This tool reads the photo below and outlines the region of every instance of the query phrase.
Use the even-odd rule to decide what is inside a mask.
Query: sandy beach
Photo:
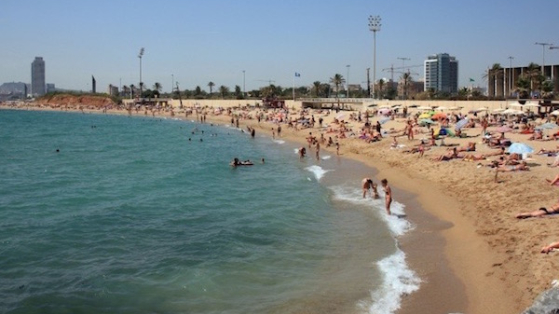
[[[335,139],[336,132],[328,133],[329,128],[336,130],[340,127],[332,122],[338,113],[310,110],[305,112],[306,117],[323,118],[325,127],[320,129],[317,122],[313,128],[295,129],[282,124],[281,139],[306,145],[305,137],[311,132],[319,138],[322,132],[326,138],[331,137],[340,144],[339,152],[342,157],[358,160],[379,171],[376,181],[386,177],[395,189],[395,200],[406,204],[409,219],[418,226],[413,232],[403,237],[400,242],[412,268],[419,274],[423,282],[420,290],[404,299],[401,313],[518,313],[530,305],[536,296],[550,286],[555,277],[552,271],[558,263],[553,254],[540,254],[542,246],[558,240],[559,227],[553,215],[540,218],[520,219],[514,218],[517,213],[550,206],[557,203],[556,186],[551,186],[545,179],[553,179],[558,172],[547,165],[555,158],[536,154],[540,149],[557,150],[558,143],[553,140],[545,141],[529,140],[530,134],[521,134],[514,130],[504,135],[514,143],[523,142],[534,148],[527,160],[530,171],[501,172],[495,181],[495,169],[486,166],[500,157],[490,157],[485,160],[467,161],[463,158],[446,161],[434,161],[433,158],[447,153],[449,148],[466,146],[470,142],[476,143],[476,152],[460,152],[465,155],[491,154],[497,151],[483,143],[482,130],[478,122],[475,128],[462,129],[468,138],[447,137],[443,147],[430,147],[421,158],[416,154],[403,152],[417,146],[421,139],[429,140],[430,136],[426,127],[416,127],[415,140],[408,140],[403,134],[407,119],[397,117],[382,125],[382,129],[395,132],[379,141],[368,143],[358,137],[364,123],[348,119],[350,115],[358,113],[343,111],[348,138]],[[200,114],[187,115],[179,110],[150,113],[111,109],[106,112],[110,114],[164,116],[196,120],[205,112],[208,123],[230,124],[232,117],[227,111],[214,108],[199,108]],[[255,118],[261,109],[251,108],[230,111],[237,117],[241,128],[253,127],[258,135],[272,136],[272,128],[277,129],[277,124],[269,121],[258,122]],[[35,106],[15,108],[3,105],[2,109],[43,110],[62,110]],[[290,109],[288,118],[300,117],[301,109]],[[398,148],[391,147],[393,136],[398,136]],[[336,154],[335,146],[320,148]],[[370,118],[373,125],[383,117],[375,116]],[[313,158],[315,151],[312,147],[307,158]],[[467,108],[453,112],[467,114]],[[487,131],[494,131],[499,126],[490,126]],[[84,112],[102,113],[101,109]],[[269,109],[264,115],[273,114]],[[356,178],[357,186],[362,178]]]

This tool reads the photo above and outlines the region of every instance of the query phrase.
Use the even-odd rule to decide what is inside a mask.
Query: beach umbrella
[[[441,111],[448,110],[448,108],[444,106],[440,106],[435,109]]]
[[[377,112],[380,114],[381,114],[385,115],[390,113],[391,111],[390,109],[386,108],[382,109],[381,109]]]
[[[543,129],[548,129],[546,130],[554,129],[558,127],[557,124],[553,123],[545,123],[541,125],[536,128]]]
[[[380,125],[381,124],[385,124],[387,122],[391,120],[391,118],[389,117],[385,117],[379,120]]]
[[[555,116],[559,116],[559,110],[556,110],[550,113],[550,114]]]
[[[494,109],[493,112],[496,113],[501,113],[505,111],[507,109],[500,108],[496,108],[498,109]]]
[[[511,108],[509,108],[502,112],[502,114],[509,115],[517,115],[523,113],[519,111]]]
[[[429,106],[421,106],[416,108],[419,110],[431,110],[433,109]]]
[[[523,143],[514,143],[510,145],[508,151],[509,153],[526,154],[531,153],[534,151],[533,148]]]
[[[511,132],[512,130],[513,129],[507,126],[502,126],[498,128],[494,131],[496,132],[501,133]]]
[[[529,108],[536,108],[541,106],[537,103],[533,102],[529,102],[525,104],[524,107]]]
[[[431,118],[431,114],[427,113],[424,113],[422,114],[417,118],[422,119],[427,119]]]
[[[469,121],[468,117],[463,119],[457,122],[455,126],[455,130],[461,130]]]
[[[431,119],[435,120],[446,119],[447,117],[447,115],[445,113],[440,112],[433,114],[431,117]]]
[[[419,123],[421,126],[425,125],[434,124],[435,122],[433,120],[429,119],[423,119],[419,121]]]
[[[488,108],[484,107],[480,107],[482,108],[478,108],[474,111],[480,112],[484,111],[488,111]]]

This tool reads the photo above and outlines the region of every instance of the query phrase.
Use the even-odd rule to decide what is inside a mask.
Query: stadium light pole
[[[511,95],[512,91],[512,75],[513,77],[512,70],[512,60],[515,58],[512,56],[510,56],[508,57],[509,61],[509,96]]]
[[[349,85],[349,77],[350,69],[350,65],[346,65],[347,71],[346,84],[347,98],[350,98]]]
[[[536,42],[535,45],[539,45],[542,46],[542,64],[541,71],[545,78],[545,47],[547,46],[551,46],[554,44],[546,43],[542,43]]]
[[[142,81],[142,58],[144,54],[145,49],[142,47],[140,50],[140,51],[138,55],[139,61],[140,68],[139,66],[140,72],[140,80],[139,84],[140,90],[140,97],[141,99],[143,86]]]
[[[245,70],[241,71],[243,72],[243,98],[246,97],[245,82]]]
[[[373,39],[374,43],[373,52],[373,85],[372,94],[374,100],[376,97],[375,87],[376,83],[376,34],[381,28],[381,17],[377,15],[375,16],[370,15],[369,18],[369,28],[373,33]]]

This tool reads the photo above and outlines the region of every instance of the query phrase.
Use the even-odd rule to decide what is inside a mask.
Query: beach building
[[[456,94],[458,91],[458,61],[455,57],[451,56],[447,53],[442,53],[428,56],[424,63],[424,90],[426,91],[432,89],[438,92],[446,92],[452,94]]]
[[[516,92],[518,79],[523,76],[530,77],[530,71],[528,66],[523,66],[519,67],[500,68],[493,73],[489,68],[487,77],[488,83],[487,88],[489,98],[500,98],[511,97],[516,98]],[[543,68],[543,75],[546,80],[550,80],[553,84],[555,93],[559,93],[559,64],[553,65],[545,65]],[[540,95],[533,95],[534,97],[538,97]]]
[[[31,94],[34,96],[40,96],[45,94],[46,92],[45,68],[45,63],[42,57],[35,57],[35,59],[31,65]]]
[[[119,90],[118,86],[115,86],[111,84],[108,87],[108,94],[112,96],[118,96],[119,94]]]
[[[51,93],[56,91],[56,88],[54,83],[47,83],[46,86],[46,93]]]

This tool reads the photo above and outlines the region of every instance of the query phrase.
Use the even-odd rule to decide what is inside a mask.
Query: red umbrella
[[[437,113],[436,113],[432,116],[431,117],[432,120],[437,120],[446,119],[447,117],[447,115],[445,113],[439,112]]]

